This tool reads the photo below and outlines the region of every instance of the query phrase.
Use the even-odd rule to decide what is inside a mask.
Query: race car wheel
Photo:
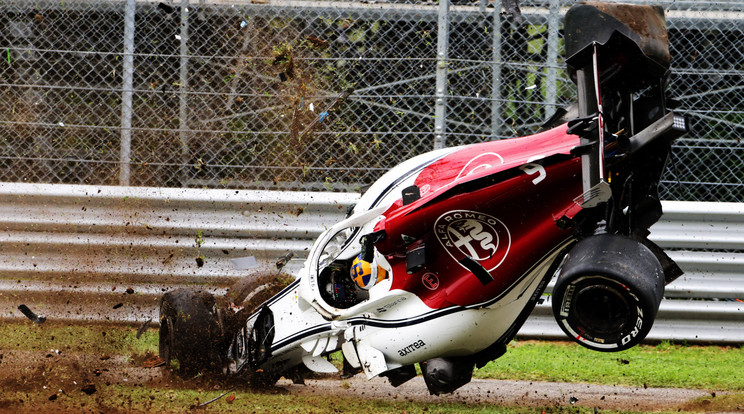
[[[583,239],[572,248],[563,264],[553,292],[553,313],[561,329],[576,342],[590,349],[609,352],[627,349],[641,342],[651,329],[664,292],[664,272],[656,256],[644,245],[632,239],[616,235],[604,234]]]
[[[253,274],[243,278],[231,286],[225,296],[227,304],[224,306],[220,306],[220,311],[224,312],[223,321],[225,328],[224,336],[231,339],[245,324],[250,315],[256,311],[258,307],[290,284],[294,279],[289,275],[270,272]]]
[[[223,359],[219,350],[220,332],[217,319],[213,313],[215,301],[212,295],[208,292],[183,289],[179,289],[165,293],[160,301],[159,356],[166,362],[166,366],[175,368],[181,374],[191,374],[206,371],[220,371]]]
[[[227,350],[226,354],[235,364],[228,364],[228,373],[237,374],[232,370],[243,366],[243,361],[250,361],[249,367],[259,365],[261,360],[265,359],[267,348],[257,347],[257,343],[271,343],[270,335],[273,339],[273,317],[262,305],[293,282],[294,278],[288,275],[271,272],[262,272],[245,277],[231,286],[224,298],[225,305],[219,307],[219,318],[225,341],[221,345]],[[247,378],[251,384],[258,386],[266,386],[273,385],[280,378],[281,374],[254,369],[249,369],[239,373]],[[263,312],[259,315],[258,321],[249,332],[246,328],[246,324],[251,315],[259,311]]]

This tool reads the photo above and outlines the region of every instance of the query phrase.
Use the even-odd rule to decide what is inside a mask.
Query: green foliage
[[[543,54],[543,49],[546,43],[546,39],[544,35],[548,29],[546,25],[528,25],[527,28],[528,39],[527,42],[527,53],[540,55]]]

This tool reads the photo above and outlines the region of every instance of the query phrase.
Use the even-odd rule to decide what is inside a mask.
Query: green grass
[[[539,381],[582,382],[638,386],[688,388],[739,391],[744,390],[744,348],[734,347],[675,345],[667,343],[656,345],[641,345],[625,351],[614,353],[604,353],[591,351],[576,344],[567,342],[513,341],[504,356],[475,371],[474,378],[486,378]],[[0,325],[0,350],[43,350],[56,349],[72,352],[82,352],[106,355],[122,355],[133,358],[149,353],[157,354],[157,330],[150,328],[138,339],[134,328],[122,326],[76,325],[55,324],[48,322],[42,325],[23,322],[8,322]]]
[[[744,406],[744,350],[740,347],[697,346],[662,344],[653,346],[645,345],[617,353],[601,353],[590,351],[576,344],[560,342],[514,341],[503,357],[474,372],[474,377],[515,380],[576,382],[656,387],[680,387],[715,391],[717,395],[702,399],[684,409],[691,412],[708,411],[735,411]],[[177,382],[153,387],[134,384],[99,384],[99,390],[90,396],[73,387],[62,393],[51,389],[6,390],[0,398],[0,412],[43,412],[47,410],[61,412],[101,411],[106,412],[183,412],[221,394],[225,386],[214,382]],[[592,409],[577,407],[502,407],[489,404],[419,403],[398,399],[375,400],[319,395],[297,395],[278,392],[259,392],[246,388],[229,392],[236,397],[231,404],[224,397],[207,406],[202,412],[311,413],[343,412],[388,413],[501,413],[505,414],[550,413],[593,413]],[[25,322],[6,322],[0,325],[0,353],[7,350],[42,351],[57,349],[69,354],[123,355],[134,364],[144,356],[157,353],[157,330],[152,328],[136,339],[136,329],[131,327],[95,325],[65,325],[49,321],[41,326]],[[603,409],[602,413],[621,413]]]
[[[576,344],[567,342],[513,341],[504,356],[475,371],[474,378],[487,378],[538,381],[583,382],[638,386],[691,388],[725,390],[744,390],[744,348],[735,347],[674,345],[667,343],[656,345],[641,345],[625,351],[614,353],[604,353],[591,351]],[[81,352],[132,357],[157,352],[157,330],[150,328],[138,339],[134,328],[121,326],[90,326],[55,324],[48,322],[43,325],[21,322],[11,322],[0,325],[0,350],[40,350],[57,349],[72,352]]]
[[[136,329],[131,327],[103,325],[70,325],[48,321],[40,326],[29,322],[5,322],[0,325],[0,349],[7,350],[43,350],[56,349],[71,352],[79,352],[129,356],[142,355],[148,352],[157,353],[158,341],[157,330],[151,328],[143,333],[140,338],[136,338]]]
[[[573,343],[554,342],[516,341],[510,345],[506,354],[474,373],[477,378],[489,378],[568,382],[582,382],[638,386],[730,390],[744,390],[744,350],[740,347],[694,346],[672,345],[666,342],[656,346],[645,345],[637,346],[628,350],[614,353],[603,353],[589,350]]]

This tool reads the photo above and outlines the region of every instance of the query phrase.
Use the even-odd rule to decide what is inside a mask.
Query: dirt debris
[[[396,397],[407,401],[510,405],[543,407],[547,406],[566,407],[578,406],[606,410],[654,411],[658,410],[675,411],[691,407],[706,409],[698,399],[715,395],[720,396],[726,393],[704,390],[668,389],[645,386],[633,387],[606,385],[490,380],[476,379],[451,394],[439,396],[430,396],[422,378],[418,377],[394,389],[385,379],[378,378],[368,381],[362,373],[342,380],[336,377],[309,377],[302,385],[289,379],[281,379],[275,386],[263,391],[300,396],[324,395],[348,398],[385,399]],[[154,389],[189,388],[197,390],[220,389],[225,391],[221,396],[227,404],[232,403],[236,397],[234,390],[248,390],[251,385],[241,382],[226,383],[223,378],[203,376],[182,380],[161,364],[163,360],[151,353],[135,357],[64,352],[5,350],[2,354],[0,369],[0,388],[5,392],[38,392],[46,404],[73,394],[90,396],[98,401],[115,391],[117,384]],[[35,401],[24,401],[23,409],[34,407]]]
[[[531,381],[492,380],[476,379],[451,394],[439,396],[429,395],[422,377],[415,378],[397,388],[392,388],[386,380],[377,378],[369,381],[361,374],[345,380],[306,380],[306,386],[297,385],[288,380],[281,379],[277,386],[292,394],[308,395],[320,393],[352,398],[356,397],[388,399],[391,394],[407,400],[425,402],[486,403],[505,405],[536,406],[579,406],[606,410],[610,409],[640,411],[670,410],[675,411],[701,397],[709,396],[711,392],[700,390],[634,387],[577,383],[554,383]]]

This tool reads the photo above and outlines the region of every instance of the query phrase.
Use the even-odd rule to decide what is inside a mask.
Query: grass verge
[[[99,377],[84,378],[88,369],[77,367],[74,359],[66,369],[56,363],[54,350],[61,350],[61,355],[88,354],[96,355],[93,361],[104,360],[104,356],[123,356],[133,370],[146,356],[157,354],[157,331],[149,328],[139,339],[132,327],[95,325],[65,325],[49,321],[41,326],[25,322],[4,322],[0,327],[0,369],[8,370],[8,363],[2,364],[2,353],[6,351],[42,351],[42,363],[37,369],[24,371],[26,377],[56,375],[56,384],[43,380],[21,384],[7,371],[4,385],[9,385],[0,397],[0,412],[178,412],[183,412],[223,393],[226,384],[207,381],[166,381],[157,385],[108,383]],[[736,412],[744,409],[744,376],[740,370],[744,363],[744,350],[740,347],[686,346],[664,343],[654,346],[644,345],[618,353],[596,353],[572,343],[529,341],[514,341],[504,356],[475,372],[474,377],[512,380],[582,382],[601,384],[658,387],[677,387],[709,390],[711,396],[690,403],[682,409],[688,412]],[[199,411],[208,412],[251,412],[262,413],[285,412],[318,413],[363,411],[369,413],[502,413],[506,414],[547,413],[594,413],[592,409],[577,407],[504,407],[481,403],[468,404],[447,402],[427,403],[392,398],[383,400],[320,395],[293,395],[280,392],[265,392],[239,388]],[[97,391],[89,395],[81,391],[82,381],[97,381]],[[631,412],[602,410],[602,413]],[[228,403],[227,396],[235,396]]]
[[[744,390],[744,349],[736,347],[675,345],[664,342],[658,345],[640,345],[625,351],[613,353],[603,353],[589,350],[572,342],[512,341],[505,355],[475,372],[476,378],[515,379],[541,381],[598,383],[612,385],[683,388],[738,391]]]
[[[145,330],[139,338],[136,337],[136,330],[130,327],[92,324],[88,325],[71,325],[49,321],[41,325],[34,324],[29,322],[6,321],[0,325],[0,349],[29,351],[40,350],[61,350],[69,352],[81,352],[108,355],[122,355],[128,357],[150,353],[157,353],[158,341],[157,330],[153,329]]]

